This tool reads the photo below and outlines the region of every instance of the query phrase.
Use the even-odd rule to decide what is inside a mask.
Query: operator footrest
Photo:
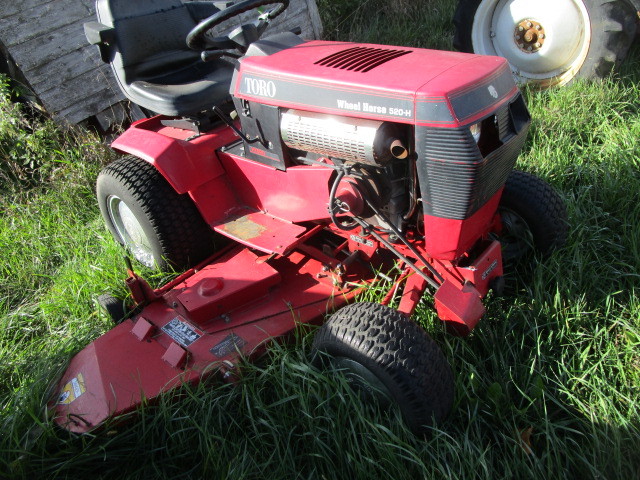
[[[247,209],[237,209],[220,221],[211,226],[217,232],[252,248],[268,253],[284,254],[290,246],[296,243],[298,237],[306,231],[304,227],[284,221],[261,212]]]

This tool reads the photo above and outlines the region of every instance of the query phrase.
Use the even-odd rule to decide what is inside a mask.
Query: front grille
[[[418,151],[424,153],[417,166],[419,175],[425,214],[443,218],[461,220],[468,218],[487,202],[505,183],[524,144],[528,127],[528,122],[517,133],[513,127],[509,107],[504,107],[495,113],[495,123],[501,142],[497,142],[495,149],[483,156],[467,126],[454,129],[425,127],[417,129]]]
[[[411,53],[411,50],[386,49],[366,47],[354,47],[334,53],[317,61],[313,64],[334,68],[359,72],[367,72],[383,64],[407,54]]]

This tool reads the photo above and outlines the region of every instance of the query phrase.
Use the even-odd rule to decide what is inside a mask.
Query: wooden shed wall
[[[83,23],[96,20],[94,0],[0,0],[0,44],[46,109],[60,120],[76,123],[101,112],[124,99],[114,79],[109,66],[101,62],[96,47],[88,45],[84,35]],[[304,38],[319,38],[323,32],[315,0],[291,0],[289,9],[269,28],[279,32],[301,26]]]

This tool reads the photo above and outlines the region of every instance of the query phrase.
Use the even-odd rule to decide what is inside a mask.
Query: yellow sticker
[[[79,373],[78,376],[72,379],[63,388],[58,400],[57,404],[66,405],[70,404],[83,394],[86,390],[85,383],[83,377],[81,373]]]

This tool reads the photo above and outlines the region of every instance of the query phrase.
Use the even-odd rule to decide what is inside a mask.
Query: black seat
[[[227,62],[219,59],[204,63],[201,59],[199,52],[189,49],[186,44],[186,36],[199,21],[219,11],[211,2],[188,2],[184,4],[179,0],[96,0],[96,9],[99,23],[85,24],[85,32],[90,42],[99,45],[103,60],[110,63],[123,93],[133,102],[156,113],[172,116],[191,116],[225,102],[229,97],[229,88],[234,68]]]

